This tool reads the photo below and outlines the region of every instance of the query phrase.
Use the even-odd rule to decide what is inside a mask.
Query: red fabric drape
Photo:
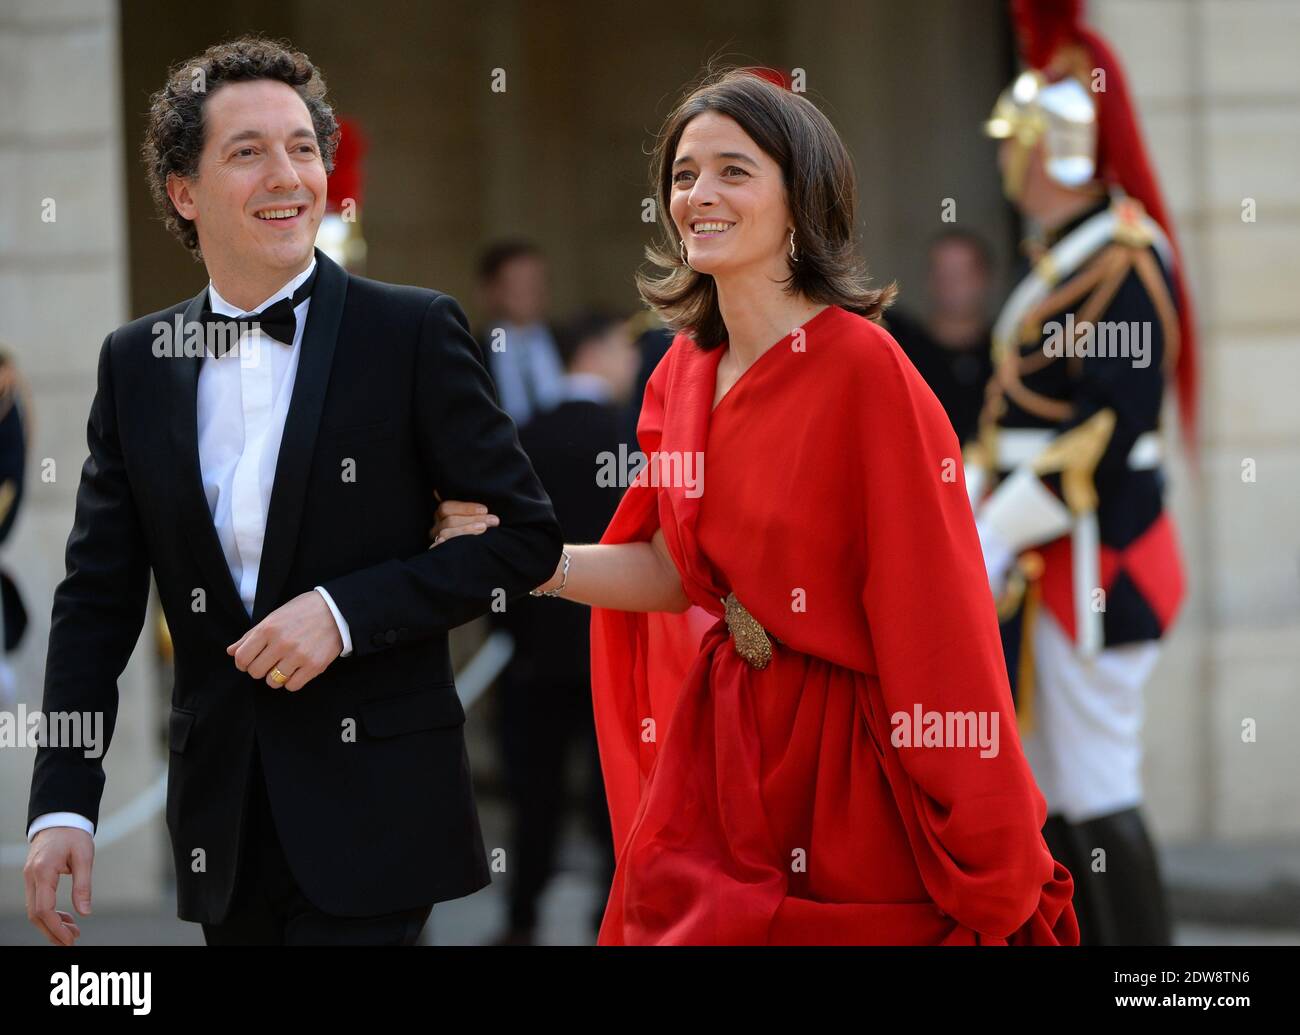
[[[719,349],[706,354],[680,334],[648,386],[639,429],[642,450],[654,457],[704,456],[702,486],[633,484],[601,542],[647,541],[660,526],[694,608],[684,615],[649,615],[592,609],[593,701],[618,863],[599,943],[1077,944],[1071,877],[1049,854],[1041,834],[1046,809],[1020,748],[993,607],[962,477],[958,445],[941,407],[888,334],[870,322],[832,306],[763,354],[711,412]],[[1000,733],[997,746],[899,740],[900,719],[924,714],[980,716]],[[722,619],[721,597],[731,590],[777,641],[768,668],[754,670],[736,654]]]

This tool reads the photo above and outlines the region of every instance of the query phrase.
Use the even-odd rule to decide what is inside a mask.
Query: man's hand
[[[82,916],[91,915],[91,877],[94,853],[93,837],[86,831],[71,827],[51,827],[38,832],[31,842],[24,870],[27,915],[29,920],[52,944],[70,946],[81,936],[80,928],[70,913],[56,909],[59,879],[62,874],[73,875],[73,906]]]
[[[482,534],[488,527],[499,525],[499,518],[489,513],[486,506],[477,503],[449,500],[440,502],[435,514],[437,521],[429,531],[433,547],[452,537],[467,534]]]
[[[227,648],[227,653],[233,655],[236,667],[257,679],[264,679],[271,688],[297,691],[327,668],[343,651],[343,643],[331,611],[320,593],[313,590],[299,595],[271,613]],[[277,682],[270,674],[275,669],[288,678],[284,683]]]

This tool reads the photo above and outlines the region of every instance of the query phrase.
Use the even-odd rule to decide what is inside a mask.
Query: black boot
[[[1101,879],[1106,875],[1093,872],[1090,856],[1082,844],[1079,831],[1061,815],[1053,814],[1048,817],[1043,829],[1044,838],[1052,855],[1070,871],[1074,886],[1072,902],[1079,929],[1080,945],[1113,944],[1113,934],[1108,925],[1109,909],[1105,907],[1106,888]]]
[[[1126,945],[1172,945],[1172,935],[1165,895],[1155,851],[1138,808],[1129,809],[1095,818],[1075,826],[1079,847],[1089,856],[1096,848],[1104,851],[1105,871],[1091,875],[1101,891],[1100,899],[1094,902],[1094,913],[1105,913],[1098,928],[1099,944]]]

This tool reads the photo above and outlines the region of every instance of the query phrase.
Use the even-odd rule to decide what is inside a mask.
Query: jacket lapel
[[[311,464],[347,289],[348,274],[317,248],[318,273],[311,298],[292,395],[281,442],[267,520],[252,619],[255,625],[272,609],[283,589],[294,557]]]
[[[221,547],[203,489],[198,449],[197,422],[197,391],[199,370],[204,357],[181,355],[168,361],[170,389],[166,394],[169,401],[170,435],[178,481],[176,500],[182,529],[207,582],[214,606],[220,605],[234,613],[245,626],[248,618]],[[183,315],[183,327],[188,328],[200,320],[207,294],[206,286],[187,306]]]

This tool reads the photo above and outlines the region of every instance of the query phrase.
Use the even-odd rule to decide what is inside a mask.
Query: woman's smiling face
[[[716,277],[747,269],[769,269],[773,279],[784,279],[789,272],[786,263],[792,226],[781,169],[773,159],[762,151],[733,118],[710,110],[695,117],[685,127],[677,144],[671,176],[670,214],[683,242],[690,267]]]

